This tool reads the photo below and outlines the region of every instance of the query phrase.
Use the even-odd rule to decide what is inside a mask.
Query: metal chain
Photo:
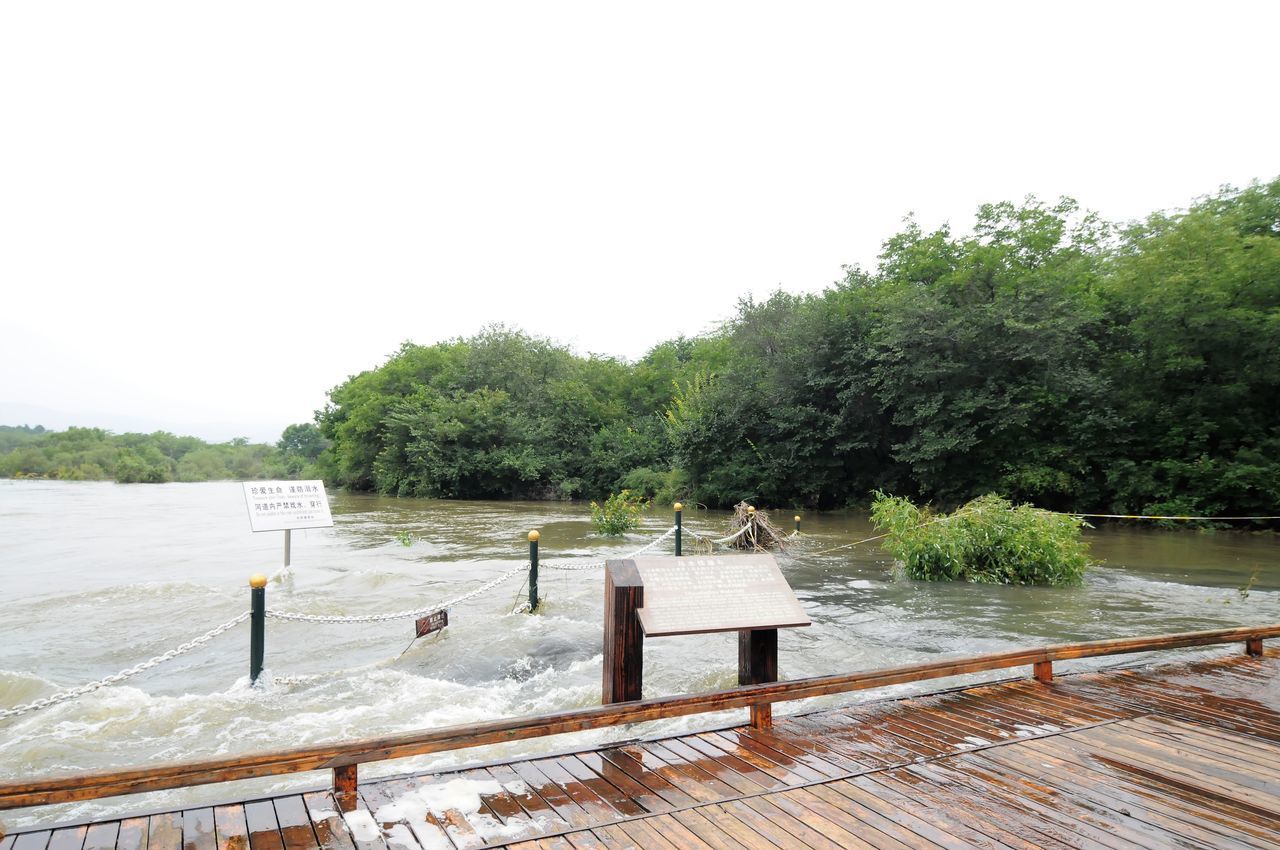
[[[480,595],[496,587],[519,573],[525,572],[530,568],[527,564],[512,568],[494,579],[463,595],[426,607],[387,614],[343,616],[339,615],[316,615],[267,609],[266,616],[283,620],[332,624],[349,624],[382,622],[400,619],[419,618],[457,605]]]
[[[55,694],[45,698],[4,710],[0,710],[0,719],[22,715],[30,711],[41,709],[79,697],[106,686],[116,684],[173,659],[201,646],[249,618],[251,613],[246,611],[235,618],[190,641],[182,644],[174,649],[106,678]]]
[[[711,538],[696,532],[691,529],[684,529],[698,540],[714,544],[726,544],[732,542],[746,533],[752,528],[751,524],[747,524],[733,534],[723,538]]]
[[[576,563],[564,561],[554,562],[546,562],[539,565],[549,569],[563,571],[586,570],[604,568],[606,560],[581,563]],[[621,559],[632,558],[645,553],[651,550],[675,534],[677,527],[673,525],[660,536],[641,548],[628,554],[616,556]]]

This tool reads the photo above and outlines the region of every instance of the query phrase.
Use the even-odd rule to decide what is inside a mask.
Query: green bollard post
[[[530,545],[529,601],[530,614],[536,610],[538,603],[538,550],[540,534],[537,530],[529,531],[528,538]]]
[[[265,589],[268,579],[264,574],[256,574],[250,577],[251,597],[250,671],[251,684],[255,684],[262,671],[265,651]]]
[[[794,518],[795,526],[795,532],[798,534],[801,530],[801,516],[796,514]]]
[[[682,511],[683,505],[679,502],[674,503],[675,525],[675,556],[679,557],[682,553]]]

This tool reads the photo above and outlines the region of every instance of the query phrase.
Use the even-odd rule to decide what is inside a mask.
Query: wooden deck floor
[[[815,848],[1166,848],[1280,848],[1280,651],[1259,658],[1232,654],[1196,663],[1060,677],[1051,684],[1022,680],[780,719],[769,733],[739,727],[434,775],[361,783],[359,811],[341,816],[331,794],[323,792],[12,835],[0,841],[0,850],[431,850],[439,848]],[[452,796],[455,807],[447,810],[439,800]]]

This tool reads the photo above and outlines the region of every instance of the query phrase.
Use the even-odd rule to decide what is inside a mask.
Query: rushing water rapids
[[[268,621],[266,678],[312,676],[301,683],[248,688],[248,625],[243,623],[208,644],[128,681],[59,705],[0,721],[0,778],[5,780],[300,745],[590,705],[600,700],[602,571],[542,571],[544,611],[536,616],[510,613],[524,595],[519,577],[452,610],[447,630],[411,644],[412,621],[350,626]],[[936,657],[1056,642],[1280,622],[1280,541],[1275,536],[1116,528],[1089,532],[1095,558],[1104,561],[1080,588],[1051,589],[912,582],[895,576],[893,564],[875,543],[835,549],[874,533],[859,513],[806,515],[802,541],[778,560],[815,624],[781,635],[779,667],[784,678],[875,668]],[[8,613],[0,622],[0,710],[110,675],[173,648],[248,609],[248,575],[281,569],[283,533],[250,534],[240,485],[232,483],[144,485],[0,481],[0,568]],[[669,525],[669,511],[655,511],[642,532],[617,540],[594,537],[585,506],[556,503],[440,502],[332,495],[335,528],[293,532],[293,568],[267,587],[269,608],[323,614],[371,614],[398,611],[459,595],[526,559],[528,529],[541,530],[543,558],[593,560],[637,550]],[[736,681],[736,637],[729,635],[653,639],[646,644],[646,696],[731,687]],[[224,800],[250,791],[317,784],[313,774],[39,810],[40,821],[64,821],[94,813]],[[730,713],[422,758],[377,766],[393,772],[727,722],[740,716]],[[686,525],[703,533],[724,533],[727,514],[686,510]],[[0,815],[13,825],[32,822],[32,812]],[[848,701],[884,695],[875,691],[837,698]],[[783,703],[778,712],[798,711],[807,704]],[[1117,662],[1101,659],[1064,668]]]

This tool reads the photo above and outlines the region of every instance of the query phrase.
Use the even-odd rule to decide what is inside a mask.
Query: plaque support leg
[[[778,629],[762,629],[760,630],[744,630],[739,632],[739,685],[759,684],[777,682],[777,663]],[[750,706],[750,720],[753,728],[766,729],[772,727],[772,706],[770,702]]]
[[[623,561],[609,564],[606,569],[605,582],[602,705],[637,700],[642,696],[643,635],[637,610],[643,605],[643,586],[634,562]]]

